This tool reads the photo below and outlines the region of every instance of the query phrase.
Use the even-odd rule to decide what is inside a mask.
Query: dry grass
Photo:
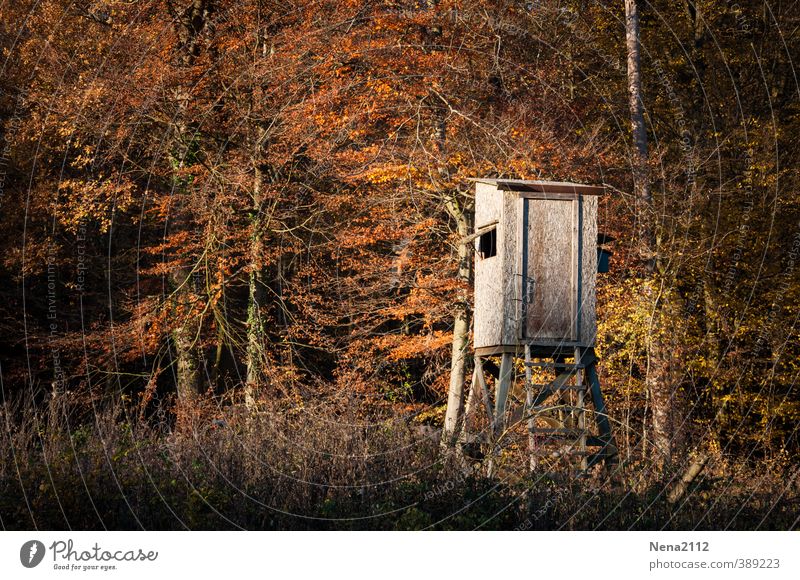
[[[798,503],[797,482],[784,473],[724,466],[725,474],[711,470],[694,485],[685,501],[673,507],[666,503],[664,478],[649,480],[645,469],[626,472],[624,489],[613,489],[598,479],[564,483],[541,477],[486,478],[477,471],[470,474],[441,462],[436,441],[397,416],[369,421],[334,411],[326,405],[266,409],[254,416],[234,404],[222,407],[207,399],[177,421],[166,406],[147,417],[120,401],[91,410],[65,397],[37,406],[20,400],[0,408],[0,523],[4,529],[474,529],[688,529],[786,529],[795,527]]]

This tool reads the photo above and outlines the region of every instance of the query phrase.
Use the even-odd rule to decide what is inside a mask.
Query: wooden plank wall
[[[506,191],[503,195],[503,214],[502,221],[504,243],[503,247],[502,282],[503,291],[502,310],[502,340],[500,344],[513,345],[518,344],[518,332],[520,321],[520,305],[519,282],[521,278],[519,274],[518,259],[521,250],[518,243],[520,239],[519,232],[521,201],[516,192]]]
[[[583,215],[582,224],[582,232],[583,248],[581,270],[582,283],[581,288],[580,311],[580,341],[583,346],[594,346],[596,335],[596,286],[597,264],[597,219],[598,197],[594,195],[587,195],[582,198]]]
[[[503,213],[503,193],[490,184],[476,183],[475,227],[476,231],[494,221],[498,221],[497,230],[497,256],[483,260],[475,253],[474,308],[474,333],[473,340],[475,348],[501,344],[503,324],[503,266],[505,231],[501,218]],[[474,241],[474,247],[478,248],[479,238]]]

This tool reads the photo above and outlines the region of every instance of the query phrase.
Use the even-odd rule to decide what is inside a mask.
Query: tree
[[[654,211],[650,180],[647,131],[645,124],[641,66],[639,13],[636,0],[625,0],[625,21],[629,102],[633,148],[632,164],[635,202],[636,206],[635,214],[638,249],[646,270],[652,276],[658,271],[658,250],[656,243]],[[667,343],[664,326],[666,322],[665,311],[671,316],[675,310],[663,306],[670,301],[666,296],[657,295],[652,288],[652,314],[647,347],[647,370],[646,387],[651,397],[653,438],[657,464],[669,459],[673,443],[671,430],[673,409],[675,404]]]

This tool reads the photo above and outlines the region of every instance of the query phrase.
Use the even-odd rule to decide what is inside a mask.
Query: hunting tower
[[[492,438],[497,449],[502,441],[513,438],[516,426],[527,425],[532,469],[546,457],[579,464],[582,473],[591,465],[616,454],[595,366],[596,313],[595,284],[599,266],[605,272],[610,252],[600,247],[597,229],[598,198],[604,191],[602,187],[561,182],[503,179],[475,179],[475,233],[470,237],[475,248],[474,305],[474,336],[475,370],[466,408],[467,419],[475,409],[474,398],[481,394],[492,422]],[[484,374],[485,370],[495,375],[494,397],[489,397]],[[515,368],[525,368],[524,392],[517,387]],[[590,410],[594,417],[594,429],[586,419]],[[499,368],[491,360],[492,356],[502,359]],[[584,407],[589,398],[594,409]]]
[[[477,353],[488,354],[517,351],[520,346],[528,344],[549,352],[552,348],[593,347],[596,333],[595,312],[595,283],[597,268],[597,198],[604,190],[600,187],[554,182],[486,179],[476,181],[475,223],[478,236],[476,240],[474,346]]]

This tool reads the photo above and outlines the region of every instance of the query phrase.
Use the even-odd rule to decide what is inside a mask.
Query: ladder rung
[[[584,363],[564,363],[542,362],[526,362],[525,365],[530,367],[541,368],[566,369],[571,370],[583,369],[587,367],[588,365]]]
[[[573,411],[577,413],[586,413],[589,409],[578,407],[574,405],[568,405],[554,404],[552,405],[538,405],[527,409],[527,412],[537,414],[544,411],[552,411],[556,410]]]
[[[577,429],[545,428],[534,428],[533,430],[529,429],[529,432],[533,434],[552,435],[570,435],[579,438],[585,435],[586,439],[585,445],[593,447],[609,448],[614,447],[608,442],[603,440],[599,437],[590,435],[588,431],[584,431]]]
[[[529,431],[533,434],[543,434],[564,435],[568,435],[573,436],[577,438],[587,435],[588,437],[588,432],[583,430],[563,428],[535,428]]]
[[[541,391],[548,390],[552,391],[554,393],[560,391],[585,391],[588,387],[584,384],[580,385],[558,384],[531,384],[530,387]]]

